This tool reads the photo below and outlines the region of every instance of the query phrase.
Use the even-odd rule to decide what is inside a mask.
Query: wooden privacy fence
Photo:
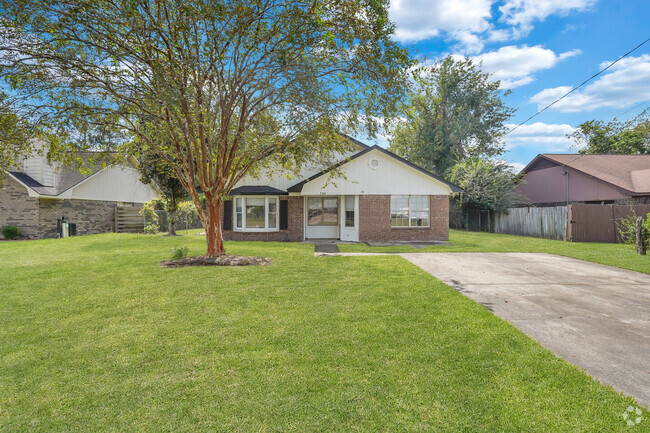
[[[577,242],[605,242],[609,243],[622,242],[616,226],[616,222],[633,214],[644,217],[650,212],[650,204],[627,205],[621,204],[611,204],[607,205],[593,204],[572,204],[570,207],[569,218],[568,239]]]
[[[144,218],[140,213],[140,207],[117,206],[115,209],[115,230],[117,233],[130,232],[143,232],[144,226]]]
[[[561,240],[567,240],[567,232],[568,210],[567,206],[557,206],[555,207],[533,207],[511,208],[508,214],[502,213],[495,214],[495,232],[550,239]]]
[[[495,214],[494,232],[560,240],[567,240],[577,242],[603,242],[610,243],[621,242],[617,227],[617,222],[635,212],[636,215],[645,217],[650,211],[650,204],[639,204],[635,205],[623,204],[583,204],[578,203],[567,206],[511,208],[508,214],[502,213]]]

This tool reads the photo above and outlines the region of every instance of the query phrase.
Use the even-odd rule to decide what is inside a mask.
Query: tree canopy
[[[394,28],[387,14],[388,0],[234,0],[226,2],[166,0],[73,0],[59,3],[46,0],[0,0],[3,16],[0,22],[1,77],[12,88],[16,109],[27,118],[46,118],[61,143],[61,151],[92,146],[128,152],[131,141],[139,148],[146,147],[167,163],[193,199],[206,230],[209,256],[223,253],[219,205],[246,172],[274,163],[295,171],[308,161],[330,162],[352,146],[336,132],[376,131],[379,119],[392,116],[405,88],[403,73],[411,64],[407,52],[391,39]],[[206,194],[206,210],[200,204],[197,186]],[[91,142],[87,137],[104,137]]]
[[[574,132],[569,135],[576,143],[579,148],[579,153],[584,154],[650,154],[650,118],[646,117],[639,121],[621,122],[613,121],[606,123],[602,121],[593,120],[582,123],[578,127]]]
[[[492,157],[503,153],[503,148],[500,139],[506,130],[505,123],[515,111],[505,105],[502,98],[507,93],[499,89],[500,81],[492,81],[489,74],[481,71],[480,66],[469,59],[455,59],[451,56],[433,65],[420,68],[415,71],[415,87],[403,109],[405,120],[395,124],[390,143],[390,149],[413,162],[444,176],[451,167],[466,158],[482,156]]]
[[[460,205],[462,211],[477,210],[489,210],[495,212],[505,212],[524,197],[515,192],[515,188],[523,181],[523,176],[514,173],[509,165],[503,161],[491,159],[483,159],[474,157],[460,162],[451,169],[449,177],[451,181],[455,183],[463,189]]]

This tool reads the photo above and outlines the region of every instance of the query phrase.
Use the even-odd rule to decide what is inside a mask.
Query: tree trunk
[[[225,251],[223,241],[221,221],[221,213],[220,206],[222,202],[221,198],[209,197],[206,193],[208,218],[206,226],[207,254],[209,257],[213,257],[225,254]]]
[[[638,254],[642,255],[646,255],[647,245],[646,235],[644,232],[644,221],[642,217],[637,217],[636,222],[636,250]]]
[[[176,214],[177,206],[176,199],[175,195],[171,195],[170,202],[168,214],[168,226],[169,236],[176,236]]]

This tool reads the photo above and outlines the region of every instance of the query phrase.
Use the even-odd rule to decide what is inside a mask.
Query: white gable
[[[109,167],[88,178],[69,190],[61,194],[60,197],[65,198],[69,198],[90,200],[113,201],[142,203],[158,197],[157,193],[151,186],[144,184],[140,181],[140,175],[137,170],[131,167]]]
[[[323,194],[342,195],[348,195],[369,194],[373,195],[408,194],[447,195],[452,192],[450,187],[445,183],[434,178],[407,164],[376,149],[374,149],[341,166],[341,170],[345,175],[347,179],[336,177],[326,174],[306,183],[303,187],[300,195],[319,195]]]

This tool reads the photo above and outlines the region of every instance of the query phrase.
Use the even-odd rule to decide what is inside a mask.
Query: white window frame
[[[279,232],[280,200],[279,196],[233,196],[232,216],[233,218],[233,230],[240,232]],[[264,208],[265,206],[264,218],[265,228],[246,228],[246,200],[251,198],[260,199],[264,199]],[[269,228],[269,200],[276,200],[275,224],[274,228]],[[241,213],[242,217],[242,227],[237,227],[237,200],[242,200],[242,209]]]
[[[415,194],[413,195],[401,194],[390,195],[390,208],[389,212],[390,224],[391,229],[429,229],[431,226],[431,212],[430,197],[427,195],[421,195]],[[408,197],[408,206],[407,217],[408,225],[403,226],[399,226],[393,225],[393,219],[392,217],[393,213],[392,202],[393,197]],[[412,219],[412,212],[427,212],[428,216],[426,219],[428,225],[417,226],[419,225],[411,225]],[[412,197],[426,197],[426,201],[428,204],[427,209],[413,209],[412,204]]]

